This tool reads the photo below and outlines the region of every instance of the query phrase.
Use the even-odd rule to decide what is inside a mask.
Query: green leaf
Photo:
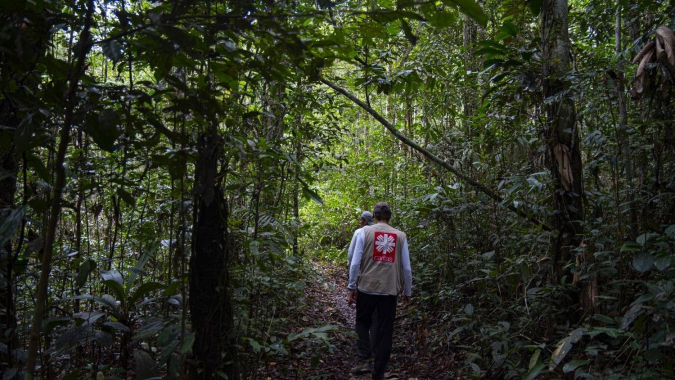
[[[568,354],[572,347],[574,343],[577,343],[583,336],[585,329],[583,328],[578,328],[570,333],[568,337],[564,339],[559,342],[558,346],[552,355],[549,365],[550,370],[554,369],[564,358]]]
[[[519,30],[515,24],[509,22],[505,22],[500,28],[500,33],[494,38],[499,41],[511,37],[515,37],[519,34]]]
[[[115,147],[115,142],[121,133],[118,127],[118,120],[116,111],[111,109],[106,109],[99,113],[97,118],[93,116],[87,119],[85,130],[92,138],[97,145],[102,149],[109,152],[113,151]]]
[[[180,354],[185,354],[191,351],[195,340],[196,334],[195,332],[191,332],[185,339],[181,344],[179,350]]]
[[[654,262],[654,266],[660,271],[664,271],[670,266],[671,258],[667,256],[663,257],[660,257],[656,258]]]
[[[474,311],[474,308],[472,304],[467,304],[464,309],[465,313],[468,315],[472,315]]]
[[[94,260],[88,259],[81,264],[78,273],[76,280],[76,286],[79,288],[85,284],[90,273],[95,269],[97,264]]]
[[[651,253],[645,252],[636,255],[633,260],[633,267],[638,271],[642,273],[649,271],[652,267],[654,263],[654,258]]]
[[[542,371],[545,367],[545,364],[541,363],[539,363],[529,370],[522,378],[522,380],[531,380],[537,377]]]
[[[540,356],[541,352],[541,349],[537,349],[533,354],[531,357],[529,364],[529,367],[528,367],[530,370],[536,366],[539,361]]]
[[[479,4],[474,0],[443,0],[443,3],[450,5],[455,5],[459,8],[462,13],[464,13],[473,19],[483,27],[487,26],[488,18],[484,12]]]
[[[318,355],[316,354],[312,356],[311,361],[311,368],[313,368],[313,369],[317,367],[320,361],[320,358],[322,358]]]
[[[540,15],[541,11],[542,4],[542,0],[528,0],[527,4],[533,16],[537,17]]]
[[[115,40],[112,40],[105,43],[101,44],[102,52],[103,50],[104,55],[110,59],[115,63],[119,62],[121,55],[121,46],[119,42]]]
[[[425,15],[428,22],[433,26],[437,28],[446,28],[451,26],[455,24],[457,18],[456,13],[452,13],[445,11],[441,11],[434,9]]]
[[[115,330],[122,331],[127,333],[131,331],[128,326],[118,322],[107,321],[102,323],[103,326],[107,326]]]
[[[256,256],[258,256],[260,252],[259,251],[259,246],[260,242],[256,240],[253,240],[249,242],[249,249],[252,254]]]
[[[323,205],[323,201],[321,197],[314,191],[305,186],[302,187],[303,195],[308,198],[313,200],[318,203],[318,204]]]
[[[175,294],[178,288],[178,287],[182,285],[182,282],[178,281],[173,281],[167,286],[164,292],[164,295],[167,296],[171,296]]]
[[[64,317],[52,317],[46,318],[43,322],[43,329],[45,333],[49,333],[55,328],[59,326],[66,326],[71,323],[73,319],[69,315]]]
[[[109,308],[112,312],[113,316],[120,320],[121,316],[117,307],[112,299],[106,299],[106,298],[89,295],[79,295],[71,297],[62,299],[62,301],[71,300],[90,300],[100,304],[101,305]]]
[[[132,206],[135,204],[135,200],[133,196],[128,192],[121,187],[117,187],[117,193],[119,196],[127,205]]]
[[[401,20],[402,28],[406,37],[414,47],[417,41],[417,37],[413,34],[412,30],[409,24],[406,20]]]
[[[630,241],[625,243],[621,247],[620,251],[625,252],[629,252],[640,251],[642,248],[642,246],[635,242]]]
[[[254,351],[254,352],[258,353],[261,351],[262,347],[258,342],[250,338],[247,338],[248,341]]]
[[[575,371],[578,368],[585,365],[590,361],[586,360],[573,360],[563,366],[563,373],[567,374],[567,373]]]
[[[675,225],[671,225],[665,229],[664,233],[667,235],[671,237],[675,237]]]
[[[136,263],[133,270],[129,273],[126,284],[126,288],[131,288],[137,277],[139,273],[154,255],[160,245],[160,242],[154,242],[146,252],[142,254],[142,255]]]
[[[30,147],[34,128],[33,118],[34,114],[32,113],[26,116],[19,124],[15,130],[14,141],[15,146],[18,152],[22,152],[27,150]]]
[[[164,284],[156,282],[149,282],[145,283],[138,287],[129,300],[130,304],[135,304],[139,300],[145,295],[155,290],[160,289],[165,289],[166,287]]]
[[[23,205],[11,211],[8,215],[3,218],[0,218],[0,247],[4,247],[6,243],[10,240],[18,228],[20,226],[25,214],[27,206]]]
[[[51,181],[51,177],[45,165],[41,159],[37,156],[27,151],[26,156],[26,162],[29,168],[35,171],[35,172],[39,177],[42,181],[47,182]]]
[[[134,350],[134,358],[136,362],[136,380],[145,380],[155,378],[159,378],[159,372],[157,366],[155,362],[152,358],[147,352],[140,350]]]
[[[101,275],[104,280],[104,284],[113,290],[118,300],[124,303],[125,293],[123,285],[123,281],[122,277],[120,273],[113,269],[109,271],[101,271]]]

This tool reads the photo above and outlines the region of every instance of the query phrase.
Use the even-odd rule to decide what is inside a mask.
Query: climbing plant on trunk
[[[541,20],[543,73],[544,81],[545,132],[548,164],[553,181],[553,223],[557,230],[555,242],[552,246],[552,274],[554,283],[559,283],[564,274],[563,267],[570,261],[581,246],[584,214],[583,205],[582,163],[576,110],[567,83],[571,68],[570,54],[571,48],[568,30],[568,0],[545,0],[542,4]]]

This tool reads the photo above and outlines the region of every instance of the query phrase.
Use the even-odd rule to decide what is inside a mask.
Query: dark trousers
[[[357,354],[360,362],[369,361],[370,358],[374,358],[374,354],[376,350],[375,344],[375,340],[377,336],[377,322],[378,324],[377,309],[373,313],[371,318],[372,322],[369,330],[370,340],[370,350],[359,350],[357,345]]]
[[[371,356],[375,357],[373,372],[373,379],[383,379],[391,353],[394,322],[396,312],[397,300],[397,296],[370,295],[359,291],[357,296],[356,313],[356,332],[358,336],[357,351],[360,360],[368,360]],[[373,318],[376,318],[376,329],[371,330],[373,323]]]

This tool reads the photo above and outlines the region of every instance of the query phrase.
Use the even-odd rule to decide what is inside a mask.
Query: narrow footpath
[[[342,331],[329,333],[330,347],[299,347],[298,351],[304,350],[308,357],[299,364],[303,373],[296,378],[309,379],[370,380],[370,374],[357,376],[350,373],[351,368],[357,363],[356,354],[356,337],[354,333],[355,315],[356,311],[346,303],[347,290],[347,281],[346,268],[333,264],[316,264],[317,277],[320,281],[315,281],[306,291],[306,302],[309,306],[302,319],[308,327],[316,327],[329,324],[337,327]],[[397,311],[391,359],[385,378],[390,380],[401,379],[409,380],[418,379],[459,379],[453,370],[457,364],[454,354],[438,356],[432,354],[426,342],[428,333],[422,324],[412,322],[418,318],[411,318],[415,312],[414,303],[407,310],[400,301]],[[312,359],[307,351],[322,352]]]

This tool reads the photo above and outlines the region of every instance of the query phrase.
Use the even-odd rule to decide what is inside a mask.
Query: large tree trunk
[[[555,101],[549,102],[546,106],[547,123],[546,136],[548,165],[554,182],[554,210],[553,223],[559,234],[554,245],[552,254],[553,276],[554,283],[558,283],[563,275],[563,267],[572,257],[572,250],[580,247],[583,215],[582,192],[582,162],[580,152],[575,106],[571,98],[564,94],[567,88],[564,77],[570,71],[570,58],[571,48],[568,33],[568,7],[567,0],[544,0],[542,6],[542,29],[544,92],[546,98],[557,97]]]
[[[195,250],[191,259],[190,282],[190,308],[194,330],[196,334],[193,350],[196,359],[199,363],[199,368],[193,368],[191,378],[204,380],[219,379],[218,370],[228,375],[228,379],[238,379],[236,349],[232,343],[233,333],[233,311],[229,293],[229,275],[227,267],[230,262],[227,241],[227,205],[220,187],[216,181],[217,168],[222,151],[221,140],[217,132],[217,126],[215,122],[199,139],[199,157],[196,169],[196,183],[195,188],[197,213],[194,223]]]

